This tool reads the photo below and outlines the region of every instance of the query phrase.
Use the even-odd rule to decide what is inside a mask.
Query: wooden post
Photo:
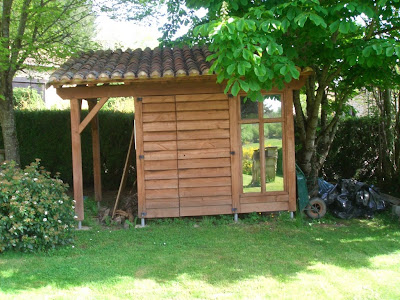
[[[101,172],[101,163],[100,148],[99,125],[98,113],[97,112],[91,121],[92,148],[93,158],[93,167],[94,185],[95,199],[99,205],[102,200]],[[97,103],[97,99],[89,99],[88,101],[89,111],[92,111]]]
[[[263,102],[258,102],[259,108],[258,114],[259,122],[259,134],[260,140],[259,144],[260,148],[259,149],[260,158],[259,163],[260,161],[260,174],[261,188],[261,192],[264,193],[266,192],[266,183],[265,162],[265,140],[264,131],[263,112],[264,114],[263,107]]]
[[[287,156],[286,165],[286,172],[284,173],[285,179],[288,184],[289,202],[289,211],[296,211],[296,184],[295,161],[295,142],[294,129],[293,106],[293,89],[286,89],[284,93],[284,106],[286,130],[283,132],[286,136],[286,158]]]
[[[82,163],[81,137],[79,132],[79,128],[81,115],[81,100],[77,99],[71,99],[70,102],[71,112],[70,110],[71,120],[71,132],[72,152],[73,174],[73,178],[74,200],[76,201],[75,208],[75,212],[78,218],[77,221],[82,221],[84,218],[83,188]]]
[[[234,209],[233,213],[240,213],[240,205],[239,196],[241,189],[240,184],[241,180],[240,169],[241,171],[240,165],[241,161],[240,156],[241,150],[240,152],[241,143],[239,143],[239,130],[238,119],[239,101],[239,97],[230,97],[229,100],[230,126],[231,155],[231,165],[232,199],[232,208]]]
[[[138,217],[143,219],[145,212],[145,192],[144,169],[144,154],[143,135],[142,106],[143,106],[142,102],[142,98],[138,97],[135,97],[135,124],[134,128],[136,137],[136,151],[137,173],[138,200]]]

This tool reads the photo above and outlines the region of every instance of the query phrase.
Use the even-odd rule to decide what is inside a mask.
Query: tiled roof
[[[65,84],[90,83],[128,81],[137,79],[156,78],[163,78],[189,76],[207,75],[212,62],[206,61],[206,58],[212,54],[206,46],[195,46],[191,48],[184,46],[181,48],[156,48],[152,50],[149,48],[123,51],[119,50],[94,51],[84,54],[77,58],[72,58],[69,60],[50,76],[49,83],[54,85]]]

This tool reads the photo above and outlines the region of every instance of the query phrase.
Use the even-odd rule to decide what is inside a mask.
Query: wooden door
[[[175,96],[153,96],[140,98],[136,99],[136,129],[137,143],[138,181],[139,215],[150,218],[157,217],[179,217],[179,211],[178,177],[177,158],[177,141],[175,100]]]
[[[180,210],[180,216],[187,216],[221,214],[228,214],[232,213],[231,147],[230,140],[229,102],[226,94],[197,94],[193,95],[176,95],[177,133],[178,163]]]
[[[235,115],[230,111],[229,98],[223,94],[197,94],[195,95],[157,96],[140,98],[136,102],[136,111],[138,180],[139,216],[148,218],[225,214],[232,214],[232,171],[231,128],[230,115]]]

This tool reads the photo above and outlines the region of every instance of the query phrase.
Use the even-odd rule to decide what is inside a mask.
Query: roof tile
[[[98,82],[104,82],[116,80],[133,80],[139,78],[162,78],[189,76],[207,75],[212,63],[207,61],[207,57],[213,54],[209,51],[207,46],[195,46],[191,49],[186,45],[182,47],[166,48],[158,47],[152,50],[150,48],[121,51],[123,50],[119,49],[114,51],[108,50],[91,51],[83,54],[76,58],[72,58],[63,65],[50,76],[50,84],[68,84],[100,81]]]

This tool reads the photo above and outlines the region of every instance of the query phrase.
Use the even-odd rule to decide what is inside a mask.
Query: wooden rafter
[[[97,114],[99,111],[104,105],[108,100],[110,98],[105,97],[104,98],[100,98],[102,99],[93,107],[92,108],[89,113],[81,123],[80,122],[79,129],[79,133],[81,133]]]

